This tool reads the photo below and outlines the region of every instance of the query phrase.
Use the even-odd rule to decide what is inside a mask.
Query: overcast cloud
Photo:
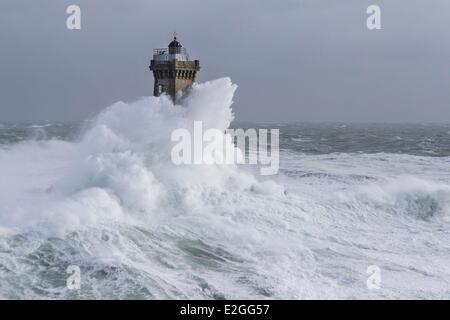
[[[283,121],[450,122],[450,1],[446,0],[230,0],[177,0],[173,1],[133,0],[83,0],[71,1],[39,0],[1,0],[0,8],[0,121],[77,120],[89,117],[117,100],[131,101],[153,93],[153,77],[148,68],[153,48],[167,46],[174,30],[192,58],[199,59],[202,67],[197,80],[201,82],[228,75],[238,86],[234,107],[238,120]],[[371,4],[379,4],[382,10],[382,31],[369,31],[366,27],[366,8]],[[66,7],[71,4],[80,5],[82,12],[82,31],[66,30]]]

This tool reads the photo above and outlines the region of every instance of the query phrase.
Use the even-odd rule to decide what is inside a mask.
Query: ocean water
[[[233,123],[232,102],[235,87],[228,78],[196,85],[184,106],[174,106],[165,98],[146,97],[131,103],[119,102],[107,108],[95,118],[82,123],[0,123],[0,299],[179,299],[186,298],[209,299],[316,299],[377,299],[450,298],[450,125],[416,124],[333,124]],[[206,127],[225,129],[229,127],[280,128],[280,168],[278,176],[260,176],[255,166],[206,165],[174,166],[170,160],[170,132],[179,127],[191,128],[192,120],[202,120]],[[81,286],[78,291],[67,288],[68,266],[79,266],[81,273]],[[377,266],[380,271],[379,289],[368,289],[368,266]]]

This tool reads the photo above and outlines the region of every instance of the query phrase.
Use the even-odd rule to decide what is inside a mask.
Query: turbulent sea
[[[7,299],[249,299],[333,299],[450,298],[450,125],[416,124],[334,124],[235,123],[231,107],[235,86],[226,78],[197,85],[183,106],[174,106],[165,98],[146,97],[131,103],[119,102],[107,108],[95,118],[82,123],[0,123],[0,298]],[[175,166],[170,160],[170,132],[179,127],[189,128],[194,120],[202,120],[207,127],[224,130],[228,127],[255,128],[280,128],[280,170],[276,176],[261,176],[254,165],[209,165]],[[68,266],[79,266],[81,286],[78,291],[67,288]],[[379,267],[379,289],[367,287],[369,265]]]

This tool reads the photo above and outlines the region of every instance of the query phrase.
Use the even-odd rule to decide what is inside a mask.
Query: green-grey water
[[[280,129],[280,168],[276,175],[260,176],[254,166],[200,165],[175,166],[170,160],[170,133],[182,123],[192,120],[189,108],[175,108],[167,99],[145,98],[132,103],[118,103],[106,109],[95,119],[81,123],[0,123],[0,298],[63,299],[259,299],[366,298],[371,299],[426,298],[449,299],[450,292],[450,125],[436,124],[232,123],[233,128]],[[201,94],[192,96],[196,118],[225,130],[231,115],[230,106],[233,88],[227,79],[220,79],[199,90],[211,98],[205,103]],[[80,270],[81,284],[79,289],[70,289],[68,270],[74,267]],[[380,270],[379,289],[373,291],[366,285],[374,266]]]

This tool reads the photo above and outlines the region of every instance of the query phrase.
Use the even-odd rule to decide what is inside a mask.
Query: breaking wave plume
[[[180,107],[166,97],[146,97],[132,103],[118,102],[101,112],[74,141],[66,141],[44,136],[17,143],[0,152],[0,298],[141,298],[149,299],[198,298],[202,299],[233,298],[440,298],[449,296],[450,279],[449,232],[450,189],[447,157],[438,158],[388,154],[353,154],[307,155],[286,150],[281,154],[281,173],[278,177],[260,178],[251,167],[230,165],[175,165],[170,161],[171,133],[176,128],[192,128],[193,120],[201,120],[206,128],[227,129],[233,120],[231,105],[236,86],[226,78],[196,85]],[[368,265],[378,265],[382,271],[382,290],[368,290],[366,285]],[[68,290],[66,269],[70,264],[81,268],[81,291]]]

